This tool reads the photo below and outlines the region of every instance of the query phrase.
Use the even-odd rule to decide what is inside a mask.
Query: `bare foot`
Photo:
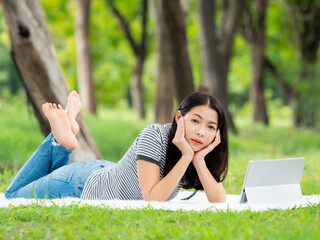
[[[72,91],[69,95],[68,99],[68,103],[65,111],[66,111],[70,124],[73,135],[79,132],[79,126],[77,122],[76,121],[76,117],[78,114],[81,108],[81,104],[80,97],[76,91]]]
[[[61,105],[51,104],[52,103],[47,103],[42,105],[42,108],[43,112],[49,121],[53,135],[54,135],[55,139],[60,145],[69,150],[73,150],[75,149],[77,145],[77,141],[75,137],[72,132],[68,117],[66,113],[62,108]]]

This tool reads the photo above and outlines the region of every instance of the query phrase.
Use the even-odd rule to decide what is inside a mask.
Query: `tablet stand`
[[[247,202],[251,204],[275,203],[300,201],[302,199],[302,195],[301,191],[300,184],[288,184],[286,185],[263,186],[255,187],[247,187],[244,189],[243,200],[242,202]]]

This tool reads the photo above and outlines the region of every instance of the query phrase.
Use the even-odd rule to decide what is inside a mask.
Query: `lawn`
[[[117,210],[95,207],[81,207],[77,205],[66,207],[41,207],[34,205],[0,209],[0,239],[101,239],[105,238],[118,239],[218,239],[320,239],[320,209],[319,205],[300,209],[253,212],[249,211],[237,212],[175,212],[149,209],[135,210]],[[230,194],[239,194],[246,169],[249,160],[305,156],[306,162],[301,183],[302,193],[307,195],[320,193],[320,133],[319,129],[295,129],[290,126],[289,114],[286,108],[271,111],[271,119],[272,125],[268,127],[251,123],[249,111],[238,111],[236,120],[239,131],[238,135],[230,134],[230,157],[229,174],[224,184],[226,191]],[[0,192],[4,192],[19,167],[25,162],[44,138],[41,133],[38,124],[31,111],[26,108],[22,97],[10,98],[0,102]],[[115,162],[119,160],[141,129],[153,121],[151,115],[144,121],[138,121],[135,113],[127,109],[108,109],[101,106],[97,116],[90,116],[83,114],[89,128],[100,150],[105,158]]]

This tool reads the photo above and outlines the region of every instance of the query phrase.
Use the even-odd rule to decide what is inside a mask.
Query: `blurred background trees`
[[[107,0],[46,1],[40,0],[52,42],[57,54],[57,60],[62,69],[68,89],[78,89],[82,95],[88,94],[91,103],[85,104],[88,111],[95,113],[95,105],[131,106],[135,108],[139,117],[144,118],[148,113],[155,117],[155,121],[164,123],[171,120],[173,109],[185,95],[199,88],[205,89],[219,98],[229,113],[229,126],[236,133],[236,126],[232,119],[241,111],[245,111],[252,116],[252,121],[270,125],[270,109],[281,106],[289,106],[292,113],[292,126],[319,127],[320,109],[320,86],[318,52],[320,37],[320,2],[316,0],[255,0],[251,1],[221,0],[182,1],[172,0],[133,0],[129,1]],[[12,51],[8,25],[4,15],[5,3],[9,0],[1,0],[0,19],[0,96],[4,94],[16,94],[24,88],[11,57]],[[31,23],[24,22],[27,29]],[[31,3],[39,0],[25,0]]]
[[[92,60],[90,48],[90,6],[91,0],[77,0],[76,18],[75,31],[76,47],[77,67],[77,84],[81,100],[83,107],[87,109],[90,113],[95,114],[96,112],[96,104],[94,84],[92,70]]]
[[[49,134],[51,130],[48,122],[42,111],[42,104],[46,102],[59,103],[65,108],[66,107],[69,90],[68,89],[66,80],[57,60],[55,49],[51,41],[44,13],[40,4],[38,1],[29,1],[21,2],[18,0],[2,1],[6,22],[9,30],[11,42],[11,56],[22,83],[26,93],[28,101],[33,107],[34,113],[39,122],[42,131],[45,136]],[[73,156],[79,160],[100,158],[101,156],[80,115],[76,118],[81,129],[77,135],[79,146],[74,152]]]

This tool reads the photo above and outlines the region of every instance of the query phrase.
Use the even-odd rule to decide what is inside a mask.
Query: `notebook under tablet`
[[[300,186],[300,182],[305,162],[305,158],[292,158],[288,159],[281,159],[265,160],[249,161],[240,197],[240,203],[253,203],[258,204],[267,203],[288,202],[302,200],[302,195]]]

